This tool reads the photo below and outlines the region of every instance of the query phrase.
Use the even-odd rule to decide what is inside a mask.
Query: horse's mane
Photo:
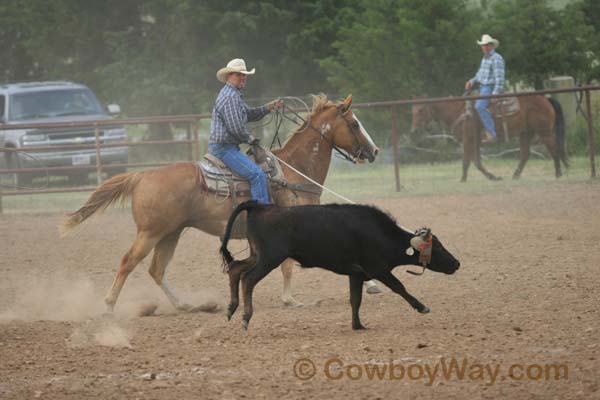
[[[326,95],[322,93],[319,94],[312,94],[311,97],[313,101],[313,105],[310,116],[312,117],[312,116],[326,108],[335,104],[329,100],[328,99]]]
[[[305,122],[302,123],[299,127],[295,129],[286,141],[286,142],[296,134],[305,130],[307,124],[311,119],[311,118],[325,109],[332,106],[335,106],[336,104],[328,99],[326,95],[322,93],[317,94],[310,94],[313,101],[312,109]]]

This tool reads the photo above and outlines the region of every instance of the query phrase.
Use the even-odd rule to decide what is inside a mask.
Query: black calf
[[[228,267],[231,296],[228,315],[230,320],[239,305],[239,283],[241,278],[244,301],[244,325],[246,330],[253,313],[252,295],[255,285],[287,258],[293,258],[304,267],[320,267],[336,273],[349,276],[353,329],[364,329],[358,316],[362,298],[362,285],[365,280],[376,279],[404,298],[419,313],[428,313],[430,309],[408,293],[400,281],[392,274],[392,270],[399,265],[420,265],[433,271],[453,274],[461,265],[428,229],[420,229],[416,234],[404,230],[389,216],[376,208],[362,205],[310,205],[291,207],[282,207],[271,205],[261,205],[252,200],[239,205],[230,216],[220,251]],[[239,261],[234,260],[227,248],[235,218],[243,211],[248,211],[247,233],[251,254],[247,259]]]

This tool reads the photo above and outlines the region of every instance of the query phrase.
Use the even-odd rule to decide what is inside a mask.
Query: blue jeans
[[[247,157],[239,152],[239,146],[231,144],[209,144],[208,149],[210,154],[214,155],[221,160],[234,172],[250,182],[251,188],[251,194],[252,198],[263,204],[271,204],[268,191],[267,179],[265,174],[260,167]]]
[[[490,112],[487,108],[490,103],[490,99],[480,99],[475,101],[475,107],[486,130],[496,139],[496,133],[495,124],[492,116]],[[481,85],[479,88],[479,95],[487,95],[492,94],[494,85]]]

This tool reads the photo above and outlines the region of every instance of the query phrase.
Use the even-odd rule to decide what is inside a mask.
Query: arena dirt
[[[425,316],[413,311],[404,300],[385,288],[381,295],[365,295],[360,315],[367,331],[352,332],[347,278],[321,270],[294,270],[294,295],[305,307],[285,308],[280,301],[282,278],[276,270],[255,289],[255,313],[248,332],[243,331],[240,312],[228,323],[223,311],[228,301],[227,277],[222,274],[217,239],[194,230],[186,231],[167,274],[173,287],[191,304],[217,303],[221,309],[215,313],[177,313],[147,274],[148,259],[138,266],[125,285],[113,316],[104,315],[103,297],[112,282],[118,263],[133,239],[135,228],[127,210],[112,210],[88,223],[69,237],[60,239],[57,230],[61,215],[0,216],[0,273],[0,399],[164,398],[283,399],[342,398],[600,398],[599,332],[600,189],[593,184],[551,184],[544,188],[507,190],[497,194],[412,197],[369,201],[390,212],[406,228],[428,225],[463,263],[454,277],[427,272],[419,278],[405,273],[405,266],[394,270],[410,292],[433,310]],[[152,316],[139,317],[139,313],[156,307]]]

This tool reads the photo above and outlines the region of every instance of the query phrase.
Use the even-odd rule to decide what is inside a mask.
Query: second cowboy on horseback
[[[478,44],[480,45],[484,55],[481,61],[480,67],[475,77],[467,81],[465,85],[465,90],[470,91],[477,83],[479,86],[479,95],[501,94],[504,89],[505,81],[505,63],[503,57],[495,51],[499,45],[499,40],[492,38],[489,34],[484,34]],[[488,108],[490,102],[495,104],[497,99],[480,99],[475,102],[475,107],[483,124],[485,131],[485,136],[484,143],[494,143],[496,140],[496,132],[494,120]]]

